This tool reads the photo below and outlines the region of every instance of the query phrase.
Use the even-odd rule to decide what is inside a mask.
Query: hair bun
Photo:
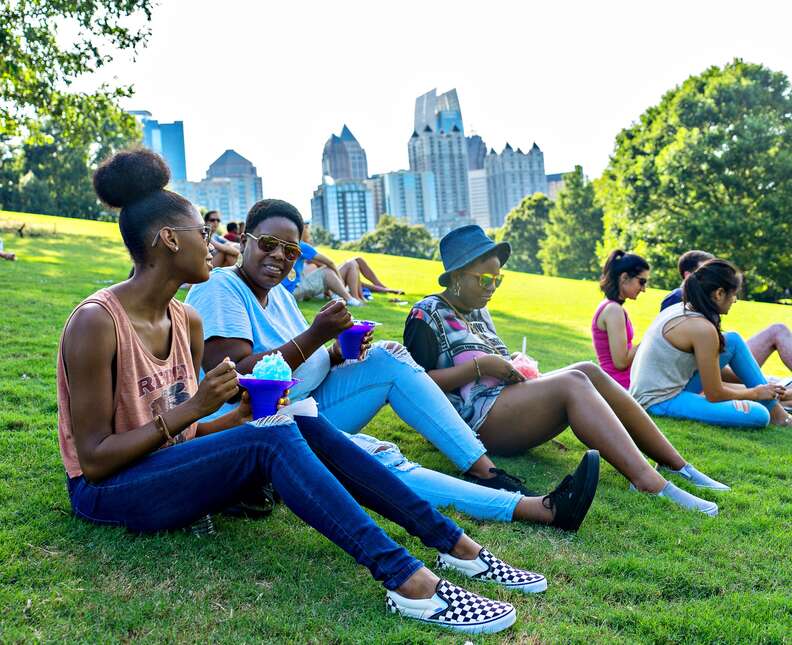
[[[100,200],[111,207],[122,208],[164,188],[170,180],[170,170],[162,157],[151,151],[143,148],[120,151],[100,164],[93,176],[93,185]]]

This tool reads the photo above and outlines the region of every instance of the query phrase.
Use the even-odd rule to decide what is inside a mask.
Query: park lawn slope
[[[280,506],[269,519],[257,521],[216,518],[217,536],[199,539],[185,533],[141,537],[79,521],[71,516],[56,439],[55,359],[60,331],[72,307],[88,294],[126,276],[130,265],[114,224],[0,212],[0,229],[23,220],[38,234],[21,239],[3,232],[6,248],[17,253],[20,261],[0,263],[3,310],[0,330],[0,641],[151,641],[284,642],[463,642],[463,638],[384,614],[384,592],[366,571]],[[715,496],[722,514],[715,519],[683,512],[659,499],[628,492],[626,481],[605,463],[595,504],[578,536],[529,525],[482,523],[452,514],[473,537],[513,563],[547,574],[550,586],[546,594],[528,597],[469,581],[468,588],[514,602],[520,615],[513,629],[497,637],[470,639],[476,642],[665,642],[788,643],[792,619],[792,488],[792,431],[743,431],[659,419],[659,425],[686,457],[709,474],[734,486],[732,493]],[[492,306],[496,326],[512,348],[519,348],[524,335],[543,372],[592,357],[589,320],[600,296],[594,283],[508,272]],[[558,438],[564,446],[547,444],[520,458],[497,460],[533,488],[547,491],[574,467],[585,449],[568,430]],[[366,255],[387,285],[405,288],[410,303],[437,289],[438,262]],[[451,464],[387,409],[365,431],[398,443],[409,458],[453,474]],[[792,322],[792,307],[739,301],[724,325],[748,335],[773,322]],[[377,337],[399,339],[408,308],[379,297],[359,313],[384,323]],[[628,306],[639,336],[655,313],[663,293],[652,290]],[[390,533],[430,565],[435,555],[401,528],[378,518]],[[775,357],[766,370],[783,376],[786,372]],[[324,249],[339,261],[351,254]],[[303,307],[309,320],[320,303]]]

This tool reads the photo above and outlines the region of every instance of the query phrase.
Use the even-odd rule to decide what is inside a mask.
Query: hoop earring
[[[243,264],[243,256],[241,252],[237,257],[237,259],[235,265],[236,267],[241,268]]]

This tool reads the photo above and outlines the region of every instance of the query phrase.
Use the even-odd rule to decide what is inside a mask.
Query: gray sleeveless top
[[[687,316],[704,317],[698,313],[685,308],[684,303],[678,303],[663,310],[652,323],[641,341],[631,369],[631,381],[630,394],[645,408],[669,400],[681,392],[696,372],[697,366],[694,354],[676,349],[663,335],[663,329],[669,321]]]

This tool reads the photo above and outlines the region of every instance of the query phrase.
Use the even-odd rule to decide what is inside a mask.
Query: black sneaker
[[[555,516],[550,525],[566,531],[577,532],[591,505],[595,495],[598,483],[600,460],[598,450],[588,450],[573,474],[565,477],[556,489],[543,498],[542,503],[546,508],[551,510],[555,507]]]
[[[240,517],[250,519],[260,519],[270,515],[279,499],[271,483],[245,493],[237,503],[224,509],[223,514],[235,517]]]
[[[514,492],[518,492],[525,496],[535,496],[538,494],[527,489],[523,486],[524,480],[508,473],[504,470],[499,468],[490,468],[489,472],[494,474],[494,477],[484,479],[468,474],[464,475],[464,479],[479,485],[495,489],[500,489]]]

